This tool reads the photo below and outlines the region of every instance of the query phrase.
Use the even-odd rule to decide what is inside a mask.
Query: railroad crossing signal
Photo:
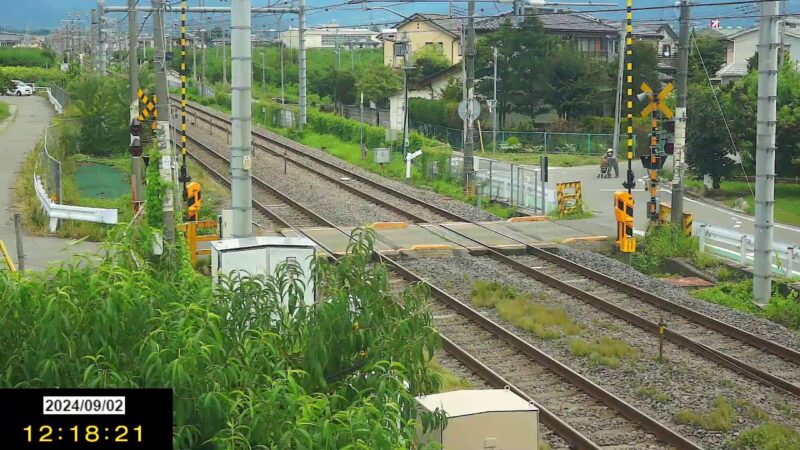
[[[139,115],[138,120],[143,121],[151,116],[155,119],[159,118],[158,117],[156,106],[158,99],[156,95],[153,95],[151,98],[146,95],[142,89],[139,89],[138,96],[143,107]],[[153,122],[151,125],[151,128],[155,129],[157,123]]]
[[[641,89],[648,97],[650,101],[646,107],[641,112],[642,117],[646,117],[657,109],[660,110],[666,119],[671,119],[674,115],[672,110],[666,105],[665,100],[668,95],[673,91],[673,84],[671,83],[667,84],[654,98],[654,91],[646,83],[642,83]]]

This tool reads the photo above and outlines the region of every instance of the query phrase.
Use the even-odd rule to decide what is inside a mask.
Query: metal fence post
[[[513,164],[510,164],[510,175],[509,196],[509,204],[513,204],[514,183],[513,182],[514,178],[513,173]]]
[[[539,171],[534,171],[533,189],[534,197],[534,212],[537,212],[539,204],[538,203],[538,191],[539,175]]]
[[[747,260],[746,255],[747,257],[747,236],[743,234],[740,238],[740,262],[742,265],[746,265]]]
[[[17,255],[18,261],[18,270],[21,272],[25,271],[25,258],[23,245],[22,234],[20,219],[20,214],[15,212],[13,217],[14,223]]]
[[[524,206],[524,184],[523,179],[521,173],[521,167],[517,167],[517,205]]]
[[[706,224],[701,224],[699,227],[699,234],[698,232],[699,237],[698,248],[701,253],[705,251],[706,237]]]
[[[589,132],[587,135],[587,154],[588,156],[591,152],[591,135]]]
[[[548,134],[545,130],[544,135],[544,152],[547,153],[548,149]]]
[[[790,279],[793,277],[793,273],[794,251],[794,246],[790,246],[786,249],[788,250],[786,277]]]
[[[492,191],[493,173],[493,159],[489,159],[489,193],[488,197],[491,202],[492,195]]]

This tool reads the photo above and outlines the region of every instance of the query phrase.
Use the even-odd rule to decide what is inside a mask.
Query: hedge
[[[331,134],[347,142],[360,142],[360,131],[362,126],[361,122],[313,110],[308,110],[307,121],[308,128],[316,133],[327,134]],[[386,132],[384,128],[366,124],[363,124],[365,145],[369,148],[373,148],[386,145]]]
[[[432,100],[420,98],[411,98],[409,101],[409,119],[413,121],[428,124],[439,125],[454,128],[461,128],[463,124],[458,114],[458,102],[449,102],[442,100]]]
[[[14,79],[19,80],[36,85],[54,85],[62,87],[66,87],[67,78],[67,74],[58,69],[47,69],[35,67],[0,67],[0,79]]]

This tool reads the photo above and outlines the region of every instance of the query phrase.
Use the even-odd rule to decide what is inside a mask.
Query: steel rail
[[[373,250],[374,257],[408,281],[425,284],[434,297],[457,311],[478,325],[511,345],[521,353],[589,395],[663,441],[682,449],[702,449],[698,445],[586,378],[496,323],[485,317],[477,311],[456,299],[423,278],[415,274],[395,261]],[[594,449],[600,448],[588,438],[552,413],[539,403],[534,401],[539,409],[542,422],[561,437],[579,448]],[[485,380],[496,386],[501,382],[516,392],[523,392],[483,365],[475,365],[476,360],[465,351],[461,351],[442,335],[443,341],[454,352],[454,356],[471,370],[480,375],[486,375]],[[345,231],[310,209],[294,201],[274,187],[254,175],[252,181],[300,209],[307,215],[317,218],[321,222],[345,235],[349,236]],[[226,162],[227,159],[204,144],[194,140],[195,145],[202,147]],[[334,253],[328,248],[320,244],[325,251],[335,258]],[[254,206],[260,209],[267,208],[254,200]],[[217,178],[227,182],[225,177],[217,173]],[[310,239],[312,238],[298,229],[297,231]]]
[[[698,323],[733,338],[741,340],[759,349],[763,349],[780,357],[792,354],[793,350],[687,308],[572,262],[546,251],[453,213],[404,193],[301,150],[299,144],[291,145],[265,135],[261,132],[254,130],[254,134],[278,145],[300,152],[305,157],[376,188],[432,210],[436,212],[480,227],[524,245],[527,252],[557,264],[560,259],[564,268],[583,267],[580,272],[597,281],[659,307],[684,315],[702,317],[703,322]],[[649,333],[659,335],[660,328],[658,324],[642,317],[513,259],[459,231],[440,223],[449,231],[486,248],[492,258],[521,272],[596,307]],[[665,339],[753,380],[791,395],[800,397],[800,386],[748,364],[741,360],[667,328],[664,332]],[[211,112],[192,106],[195,110],[206,113],[225,123],[226,118],[215,111]],[[418,222],[424,222],[424,219],[406,210],[404,214]],[[381,203],[387,202],[358,190],[370,197],[370,202]],[[325,178],[344,186],[348,185],[335,177]],[[213,124],[221,129],[226,129],[223,125]],[[749,336],[747,340],[740,339],[739,336]],[[272,153],[280,155],[278,151],[270,149]],[[320,172],[308,167],[316,173]],[[706,323],[716,325],[712,327]]]

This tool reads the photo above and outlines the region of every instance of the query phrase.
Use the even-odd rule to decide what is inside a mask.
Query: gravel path
[[[800,427],[800,420],[785,416],[782,411],[800,411],[800,401],[753,382],[669,343],[665,343],[665,362],[656,361],[658,345],[657,338],[541,283],[515,272],[487,257],[418,259],[403,260],[402,264],[418,274],[425,274],[428,280],[462,301],[468,301],[473,282],[477,279],[496,281],[530,295],[530,301],[552,308],[562,309],[576,322],[585,327],[582,338],[606,336],[624,341],[638,351],[638,358],[623,363],[616,369],[592,363],[584,358],[573,356],[569,349],[570,338],[544,339],[516,327],[499,318],[493,309],[481,309],[482,313],[516,332],[520,336],[595,382],[700,444],[712,448],[720,448],[726,440],[734,437],[744,430],[759,425],[761,421],[747,410],[753,407],[763,410],[767,417],[796,428]],[[703,430],[690,425],[680,425],[675,422],[675,413],[683,407],[700,412],[710,409],[715,399],[720,396],[726,398],[730,404],[737,405],[738,418],[734,421],[732,431],[724,432]]]
[[[696,310],[700,312],[791,348],[800,349],[800,332],[791,330],[774,322],[726,307],[694,298],[685,289],[667,283],[661,280],[643,274],[622,262],[590,251],[561,246],[553,251],[560,256],[567,258],[605,274],[655,293],[669,300]]]

